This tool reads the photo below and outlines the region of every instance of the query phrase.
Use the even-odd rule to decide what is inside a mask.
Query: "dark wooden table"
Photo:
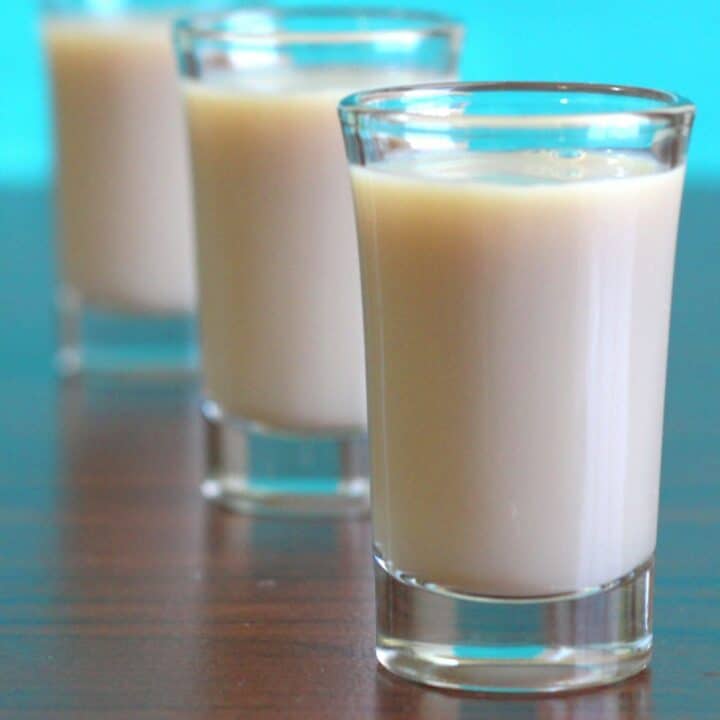
[[[42,345],[35,336],[44,321],[28,324],[21,313],[23,297],[38,305],[27,287],[41,252],[42,223],[33,225],[44,195],[13,192],[0,197],[0,232],[26,251],[9,270],[0,263],[0,299],[5,303],[0,325],[0,718],[194,719],[387,718],[415,720],[533,718],[545,720],[720,719],[720,282],[719,195],[699,189],[688,197],[678,271],[669,384],[656,601],[656,650],[651,672],[605,690],[548,699],[500,699],[430,691],[394,678],[376,668],[373,653],[373,595],[368,522],[276,521],[235,516],[204,504],[197,492],[203,453],[194,386],[58,384],[17,349]],[[12,305],[6,284],[15,281]]]

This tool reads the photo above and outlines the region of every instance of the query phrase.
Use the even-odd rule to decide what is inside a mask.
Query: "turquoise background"
[[[499,2],[404,0],[384,4],[440,9],[464,20],[469,28],[463,73],[464,79],[536,79],[590,81],[647,85],[680,92],[695,101],[699,109],[689,168],[694,179],[720,176],[720,97],[716,77],[720,59],[720,3],[713,0],[606,0],[602,3],[595,0],[503,0]],[[0,45],[0,84],[4,96],[0,106],[0,181],[9,179],[31,183],[48,176],[51,165],[51,149],[45,79],[36,23],[39,0],[0,0],[0,26],[3,30],[3,41]]]
[[[720,2],[701,0],[638,0],[572,1],[506,0],[492,2],[421,0],[383,3],[440,9],[464,20],[468,28],[462,73],[464,79],[547,79],[640,84],[675,90],[689,96],[699,107],[692,142],[676,270],[669,366],[667,424],[706,426],[720,399],[720,119],[720,93],[716,77],[720,59]],[[4,30],[0,51],[0,204],[0,371],[7,377],[49,377],[57,329],[52,299],[55,285],[52,233],[49,208],[52,149],[47,88],[37,24],[40,0],[0,0],[0,27]]]

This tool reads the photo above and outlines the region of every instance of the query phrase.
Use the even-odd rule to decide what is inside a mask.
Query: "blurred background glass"
[[[466,21],[468,32],[461,74],[464,79],[515,79],[572,80],[637,84],[679,91],[696,102],[698,113],[691,146],[676,277],[668,393],[668,421],[682,410],[685,418],[697,420],[712,410],[719,377],[711,371],[712,353],[699,353],[700,347],[708,347],[718,322],[711,298],[718,298],[717,266],[720,261],[719,223],[716,217],[720,190],[720,142],[716,139],[720,120],[720,94],[716,89],[714,70],[717,64],[720,5],[712,0],[689,0],[681,5],[669,0],[626,2],[621,0],[564,2],[560,0],[508,0],[502,3],[473,3],[463,0],[397,0],[391,4],[440,10]],[[53,155],[47,79],[40,42],[38,21],[40,0],[1,0],[0,19],[5,34],[0,49],[0,79],[4,94],[0,107],[0,252],[0,370],[21,374],[50,371],[55,339],[55,321],[51,297],[55,287],[48,202]],[[675,378],[686,369],[681,381]]]
[[[513,79],[574,80],[647,85],[681,92],[697,103],[698,115],[690,153],[688,192],[714,193],[720,185],[720,143],[715,130],[720,126],[720,94],[715,90],[714,73],[718,55],[717,31],[720,26],[720,5],[712,0],[690,0],[679,5],[671,0],[628,2],[621,0],[565,2],[561,0],[510,0],[500,3],[473,3],[463,0],[396,0],[392,5],[441,10],[467,21],[468,35],[461,74],[464,79]],[[0,108],[0,188],[12,187],[13,201],[3,203],[0,213],[0,366],[11,364],[18,372],[49,367],[56,337],[52,309],[54,263],[48,241],[50,221],[38,211],[38,188],[47,188],[52,175],[53,155],[47,79],[40,43],[38,21],[40,0],[1,0],[0,22],[5,34],[0,49],[0,80],[4,95]],[[686,204],[686,217],[692,212],[693,200]],[[677,269],[682,280],[682,256]],[[19,301],[26,312],[16,313]],[[682,297],[675,313],[682,311]],[[24,331],[23,342],[15,342]],[[693,242],[702,241],[696,232]]]

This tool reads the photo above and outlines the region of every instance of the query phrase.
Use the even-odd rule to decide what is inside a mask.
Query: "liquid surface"
[[[509,597],[544,595],[595,587],[620,577],[648,559],[655,547],[668,328],[675,243],[684,169],[662,171],[649,159],[626,154],[592,154],[568,159],[538,152],[499,155],[447,157],[429,165],[410,158],[353,170],[365,302],[375,542],[389,567],[422,581],[466,592]]]
[[[49,19],[45,24],[45,39],[51,67],[56,113],[59,200],[65,281],[87,301],[107,309],[159,313],[185,312],[194,309],[195,300],[189,172],[184,131],[168,23],[160,19]]]
[[[373,171],[401,177],[460,183],[480,183],[496,185],[541,186],[654,175],[662,170],[654,159],[643,154],[630,152],[622,153],[615,151],[598,152],[551,150],[464,154],[449,152],[444,158],[441,154],[431,161],[411,156],[373,165]]]

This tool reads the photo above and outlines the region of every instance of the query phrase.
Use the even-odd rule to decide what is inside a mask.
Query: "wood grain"
[[[627,683],[599,691],[549,699],[501,699],[431,691],[396,679],[377,669],[373,655],[373,599],[367,522],[273,521],[234,516],[204,504],[197,489],[203,459],[195,387],[181,386],[71,384],[61,387],[42,374],[15,372],[0,379],[0,718],[43,718],[269,720],[294,718],[452,720],[520,718],[548,720],[713,719],[720,717],[720,491],[719,314],[705,311],[716,298],[717,276],[702,276],[698,254],[720,262],[720,253],[709,240],[680,255],[667,423],[656,602],[656,652],[651,671]],[[699,194],[690,202],[699,214],[717,206],[717,195]],[[700,333],[694,320],[702,313],[705,325]]]

